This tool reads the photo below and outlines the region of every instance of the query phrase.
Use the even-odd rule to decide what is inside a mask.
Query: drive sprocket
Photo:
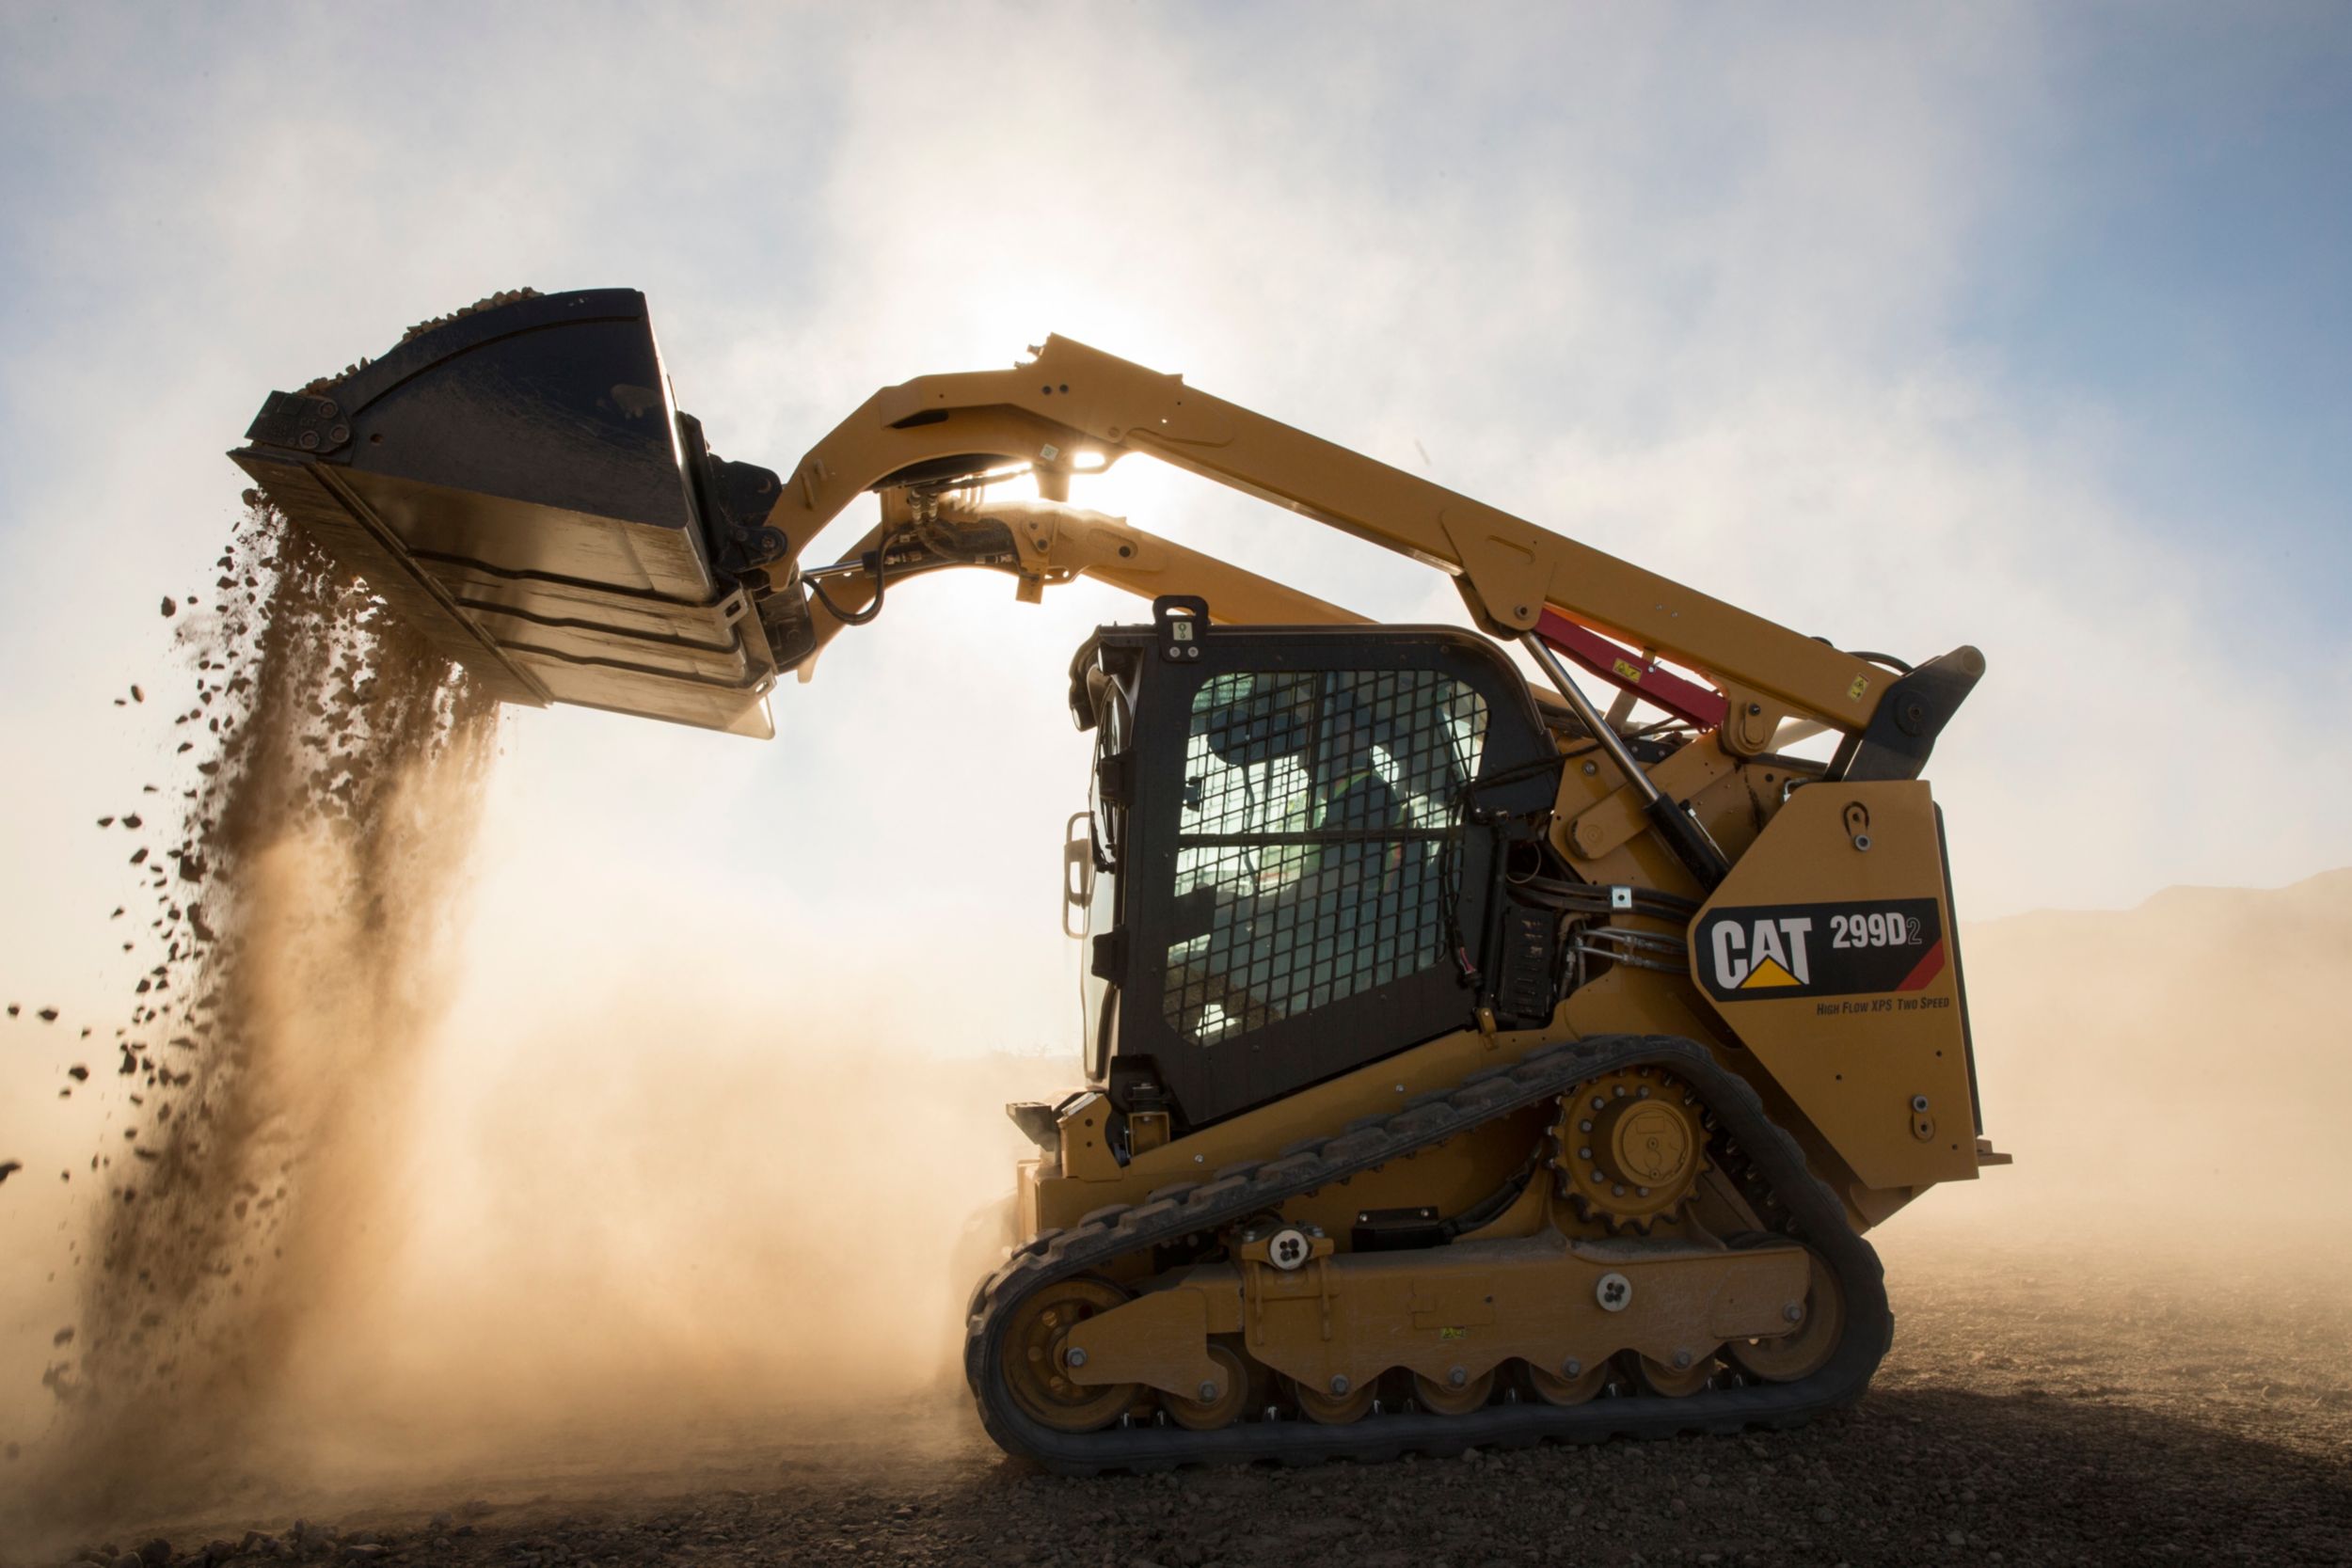
[[[1611,1229],[1647,1232],[1654,1224],[1671,1217],[1690,1195],[1708,1164],[1701,1106],[1695,1092],[1660,1067],[1641,1066],[1622,1069],[1588,1080],[1562,1099],[1560,1116],[1552,1130],[1560,1190],[1584,1219],[1607,1225]]]

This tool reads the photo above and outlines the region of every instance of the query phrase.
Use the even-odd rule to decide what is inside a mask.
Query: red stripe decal
[[[1946,959],[1944,940],[1939,938],[1897,989],[1899,992],[1924,990],[1943,970]]]

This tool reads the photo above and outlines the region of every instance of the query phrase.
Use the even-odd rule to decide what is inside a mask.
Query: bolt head
[[[1349,1391],[1350,1386],[1349,1380],[1343,1375],[1336,1375],[1330,1379],[1329,1387],[1331,1394],[1335,1396],[1343,1396]]]
[[[1793,1324],[1801,1322],[1805,1314],[1802,1303],[1790,1302],[1784,1307],[1784,1319]]]
[[[1678,1370],[1687,1370],[1692,1362],[1692,1354],[1688,1349],[1676,1351],[1673,1360],[1673,1365]]]
[[[1465,1386],[1468,1380],[1466,1369],[1456,1365],[1449,1370],[1448,1377],[1449,1386],[1459,1388]]]
[[[1088,1359],[1087,1354],[1082,1348],[1073,1347],[1066,1353],[1066,1364],[1073,1369],[1084,1368]]]
[[[1564,1376],[1573,1379],[1581,1376],[1583,1370],[1582,1364],[1579,1358],[1571,1357],[1563,1362],[1562,1370]]]
[[[1204,1403],[1214,1402],[1218,1395],[1218,1385],[1213,1381],[1204,1381],[1200,1385],[1199,1395],[1200,1401]]]

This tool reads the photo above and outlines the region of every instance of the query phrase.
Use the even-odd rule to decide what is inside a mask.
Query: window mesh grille
[[[1233,673],[1203,683],[1191,709],[1175,875],[1175,939],[1167,953],[1164,1013],[1168,1025],[1200,1045],[1216,1044],[1412,974],[1444,958],[1443,898],[1438,877],[1439,845],[1454,796],[1475,775],[1487,727],[1486,703],[1468,686],[1431,670]]]

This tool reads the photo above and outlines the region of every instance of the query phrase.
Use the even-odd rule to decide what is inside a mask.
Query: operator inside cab
[[[1404,803],[1382,771],[1375,738],[1375,718],[1344,689],[1336,691],[1324,705],[1321,740],[1310,775],[1313,798],[1311,863],[1314,873],[1331,873],[1333,881],[1366,895],[1375,887],[1392,888],[1404,866],[1406,844],[1395,835],[1410,824]]]
[[[1205,1044],[1399,978],[1426,959],[1427,845],[1413,832],[1409,801],[1396,785],[1398,717],[1360,690],[1354,672],[1224,676],[1203,688],[1194,709],[1194,775],[1188,782],[1176,891],[1202,918],[1179,922],[1179,939],[1168,954],[1169,1022]],[[1422,715],[1400,733],[1437,728],[1431,715]]]

